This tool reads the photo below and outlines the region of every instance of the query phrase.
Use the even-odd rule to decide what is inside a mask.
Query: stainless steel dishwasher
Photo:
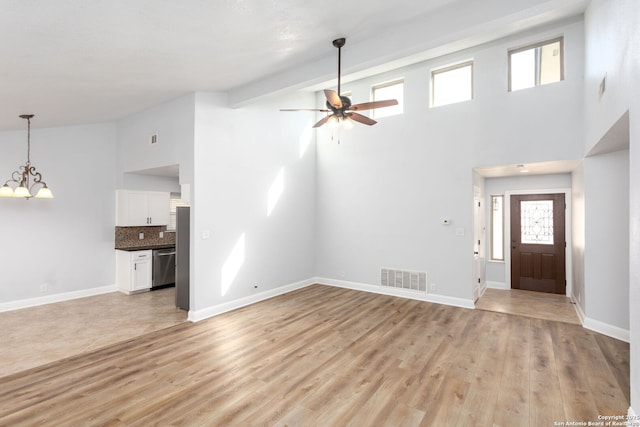
[[[175,254],[176,256],[175,248],[167,248],[163,249],[159,249],[153,250],[153,260],[152,285],[152,289],[157,289],[174,285],[175,283]]]

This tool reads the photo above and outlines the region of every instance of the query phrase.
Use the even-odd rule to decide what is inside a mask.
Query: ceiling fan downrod
[[[339,38],[334,40],[333,39],[333,43],[334,47],[338,48],[338,79],[337,92],[340,97],[341,95],[341,48],[345,45],[346,39],[344,38]]]

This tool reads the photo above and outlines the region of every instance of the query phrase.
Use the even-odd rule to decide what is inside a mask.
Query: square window
[[[509,50],[509,90],[514,91],[560,81],[564,79],[563,70],[563,37],[554,39],[517,49]]]
[[[469,61],[462,63],[431,71],[431,87],[432,91],[431,106],[434,107],[467,101],[473,99],[473,61]]]
[[[399,103],[394,106],[384,107],[372,110],[372,117],[376,119],[394,115],[403,114],[404,86],[404,80],[396,80],[387,83],[376,85],[372,87],[372,97],[374,102],[383,100],[396,99]]]

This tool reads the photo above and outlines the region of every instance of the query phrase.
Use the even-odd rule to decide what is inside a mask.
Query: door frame
[[[487,287],[486,276],[486,257],[485,253],[486,243],[486,218],[485,207],[486,199],[483,190],[478,186],[474,184],[474,196],[473,201],[474,205],[473,234],[473,246],[474,250],[473,265],[473,297],[474,303],[483,295]],[[478,245],[475,240],[480,240],[481,243]]]
[[[570,297],[572,294],[572,243],[571,235],[572,227],[572,209],[571,188],[557,188],[555,189],[517,190],[511,190],[505,191],[504,212],[504,241],[505,285],[506,289],[511,289],[511,251],[506,249],[511,247],[511,218],[510,199],[511,195],[546,194],[564,194],[566,207],[565,214],[565,240],[566,242],[565,255],[566,295]]]

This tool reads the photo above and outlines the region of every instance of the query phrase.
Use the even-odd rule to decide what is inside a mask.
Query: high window
[[[393,99],[397,100],[398,104],[394,106],[380,108],[378,109],[372,110],[372,117],[376,119],[389,116],[401,114],[403,113],[404,96],[404,80],[401,79],[373,86],[372,89],[372,97],[373,101],[379,101]]]
[[[434,107],[456,103],[466,101],[473,99],[473,61],[466,62],[432,70],[431,75],[431,106]]]
[[[563,37],[553,39],[509,51],[509,90],[514,91],[560,81],[564,79],[563,71]]]

